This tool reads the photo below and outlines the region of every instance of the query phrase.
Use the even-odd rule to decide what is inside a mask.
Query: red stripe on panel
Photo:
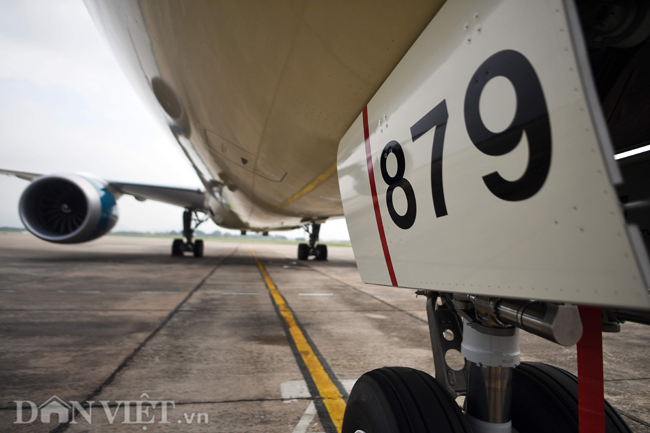
[[[365,107],[363,111],[363,121],[365,145],[367,165],[375,215],[383,251],[389,275],[393,286],[397,286],[398,285],[394,271],[390,254],[386,240],[377,196],[374,173],[372,161],[372,155],[369,138],[369,129],[367,107]]]
[[[602,326],[601,311],[600,307],[578,306],[583,327],[583,334],[577,345],[579,400],[579,433],[605,433],[604,395],[602,341]]]

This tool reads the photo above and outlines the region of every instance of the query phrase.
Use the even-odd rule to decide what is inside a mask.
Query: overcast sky
[[[201,188],[200,182],[174,139],[142,104],[126,79],[104,40],[98,32],[81,0],[1,0],[0,5],[0,145],[0,168],[41,173],[89,172],[108,180],[197,188]],[[145,231],[178,230],[182,228],[182,209],[149,201],[141,203],[128,196],[119,200],[120,218],[115,230],[138,230]],[[0,226],[21,227],[18,211],[18,201],[27,182],[0,174]],[[321,230],[321,239],[350,239],[343,219],[326,223]],[[200,229],[210,233],[219,228],[210,221]],[[304,231],[289,232],[290,237],[302,236]]]

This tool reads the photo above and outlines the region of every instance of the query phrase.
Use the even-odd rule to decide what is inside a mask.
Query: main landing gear
[[[305,243],[298,244],[298,260],[307,260],[311,256],[315,256],[315,260],[327,260],[327,246],[323,244],[316,245],[319,238],[319,233],[321,224],[313,223],[312,222],[310,231],[305,225],[304,229],[309,235],[309,244]]]
[[[446,294],[420,291],[428,297],[427,309],[436,375],[435,379],[424,372],[404,367],[384,367],[364,374],[356,383],[349,398],[343,423],[342,433],[409,433],[424,432],[471,433],[532,433],[553,432],[566,433],[578,431],[578,379],[564,370],[540,363],[521,363],[518,334],[521,329],[564,346],[574,345],[582,336],[582,323],[576,306],[492,298],[459,294]],[[629,428],[612,407],[605,401],[605,425],[607,433],[630,432]],[[466,397],[462,408],[454,401],[461,396]]]
[[[185,209],[183,216],[183,235],[186,239],[174,239],[172,246],[172,256],[183,256],[185,252],[192,252],[195,257],[203,257],[204,253],[204,244],[203,240],[194,240],[193,237],[194,232],[197,227],[208,219],[208,218],[201,219],[196,212],[190,209]]]

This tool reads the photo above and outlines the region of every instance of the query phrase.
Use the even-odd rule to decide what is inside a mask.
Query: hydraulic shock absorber
[[[469,363],[466,400],[467,418],[474,432],[489,433],[510,433],[512,429],[511,405],[513,370],[520,362],[519,339],[519,329],[512,327],[506,328],[488,327],[475,322],[464,321],[463,338],[461,345],[461,352],[463,356]]]

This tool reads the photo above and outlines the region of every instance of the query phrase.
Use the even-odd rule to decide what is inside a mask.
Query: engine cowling
[[[118,211],[115,194],[109,190],[108,185],[105,181],[88,175],[65,174],[43,176],[36,179],[26,188],[21,197],[19,207],[19,213],[23,223],[29,232],[42,239],[54,243],[81,243],[96,239],[108,233],[115,225],[118,219]]]

